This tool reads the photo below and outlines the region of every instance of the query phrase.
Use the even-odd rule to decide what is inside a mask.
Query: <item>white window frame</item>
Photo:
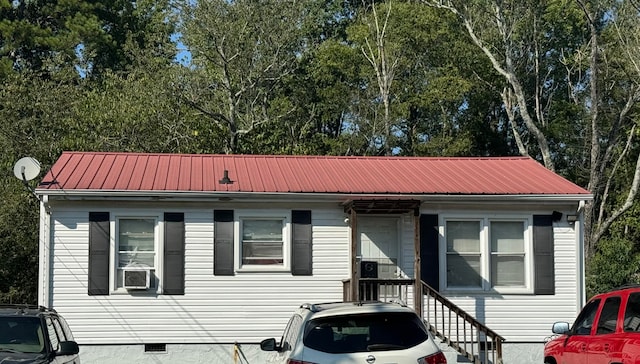
[[[291,272],[291,210],[236,210],[237,216],[234,222],[234,241],[235,271],[240,273],[245,272]],[[242,264],[242,225],[244,220],[260,220],[258,219],[281,220],[283,225],[282,229],[283,249],[283,265],[254,265]]]
[[[110,281],[111,293],[118,294],[131,294],[128,290],[123,287],[118,287],[117,277],[118,277],[119,233],[120,220],[129,219],[150,219],[154,220],[154,267],[152,271],[151,279],[157,278],[158,282],[157,287],[139,291],[140,292],[158,293],[162,292],[163,274],[163,270],[164,243],[162,231],[164,231],[164,222],[161,215],[154,213],[150,213],[143,211],[138,212],[113,213],[113,218],[110,222],[111,226],[110,247]]]
[[[534,294],[534,284],[533,227],[533,220],[532,215],[520,215],[516,214],[506,215],[502,214],[486,215],[452,214],[450,215],[441,215],[439,223],[440,236],[439,243],[439,257],[441,270],[439,275],[440,277],[440,287],[444,287],[443,291],[449,293],[487,293],[510,294]],[[449,287],[447,284],[447,223],[450,221],[480,221],[480,273],[482,281],[481,287]],[[524,252],[524,286],[520,287],[512,286],[498,286],[492,287],[491,276],[491,247],[490,226],[491,222],[523,222]]]

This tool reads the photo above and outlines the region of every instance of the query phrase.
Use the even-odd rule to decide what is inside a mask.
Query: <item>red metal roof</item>
[[[472,157],[468,158],[428,157],[356,157],[310,156],[232,155],[154,154],[140,153],[83,152],[64,152],[48,172],[38,187],[38,193],[53,193],[57,190],[72,191],[210,192],[381,194],[559,195],[591,195],[588,191],[552,172],[531,158],[521,157]],[[220,183],[226,169],[233,184]]]

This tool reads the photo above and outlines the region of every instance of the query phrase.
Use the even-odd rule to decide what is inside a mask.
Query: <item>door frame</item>
[[[405,200],[391,200],[371,198],[370,199],[350,200],[343,203],[345,215],[346,213],[349,220],[350,236],[349,240],[350,248],[350,281],[349,294],[351,298],[359,297],[358,264],[356,257],[357,253],[358,229],[357,219],[359,215],[368,214],[403,214],[413,212],[414,250],[414,308],[420,316],[422,313],[422,291],[420,263],[420,206],[422,202],[418,200],[409,199]]]

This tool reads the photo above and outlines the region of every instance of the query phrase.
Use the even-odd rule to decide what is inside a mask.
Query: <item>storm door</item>
[[[358,233],[357,252],[360,262],[360,278],[372,278],[387,279],[398,278],[400,274],[399,263],[399,217],[364,216],[360,215],[358,218]]]

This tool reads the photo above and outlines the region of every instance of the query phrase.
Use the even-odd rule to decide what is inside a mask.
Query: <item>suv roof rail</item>
[[[306,309],[310,311],[315,313],[323,310],[328,308],[332,305],[342,305],[349,304],[357,306],[360,306],[372,304],[395,304],[399,305],[403,307],[407,307],[406,303],[402,300],[398,299],[394,299],[389,301],[369,300],[363,301],[344,301],[326,302],[313,304],[311,303],[304,303],[299,306],[299,308]]]
[[[309,303],[304,303],[299,306],[299,307],[305,309],[307,309],[312,312],[318,312],[319,310],[317,306],[317,305]]]
[[[626,289],[631,288],[640,288],[640,284],[634,283],[630,283],[632,284],[625,284],[615,289],[616,290]]]
[[[400,299],[393,299],[389,301],[388,302],[388,303],[392,303],[397,304],[403,307],[407,307],[407,303]]]
[[[25,312],[27,310],[36,310],[42,312],[56,312],[56,310],[51,308],[47,308],[47,307],[41,305],[19,304],[0,304],[0,308],[22,310],[20,311]]]

